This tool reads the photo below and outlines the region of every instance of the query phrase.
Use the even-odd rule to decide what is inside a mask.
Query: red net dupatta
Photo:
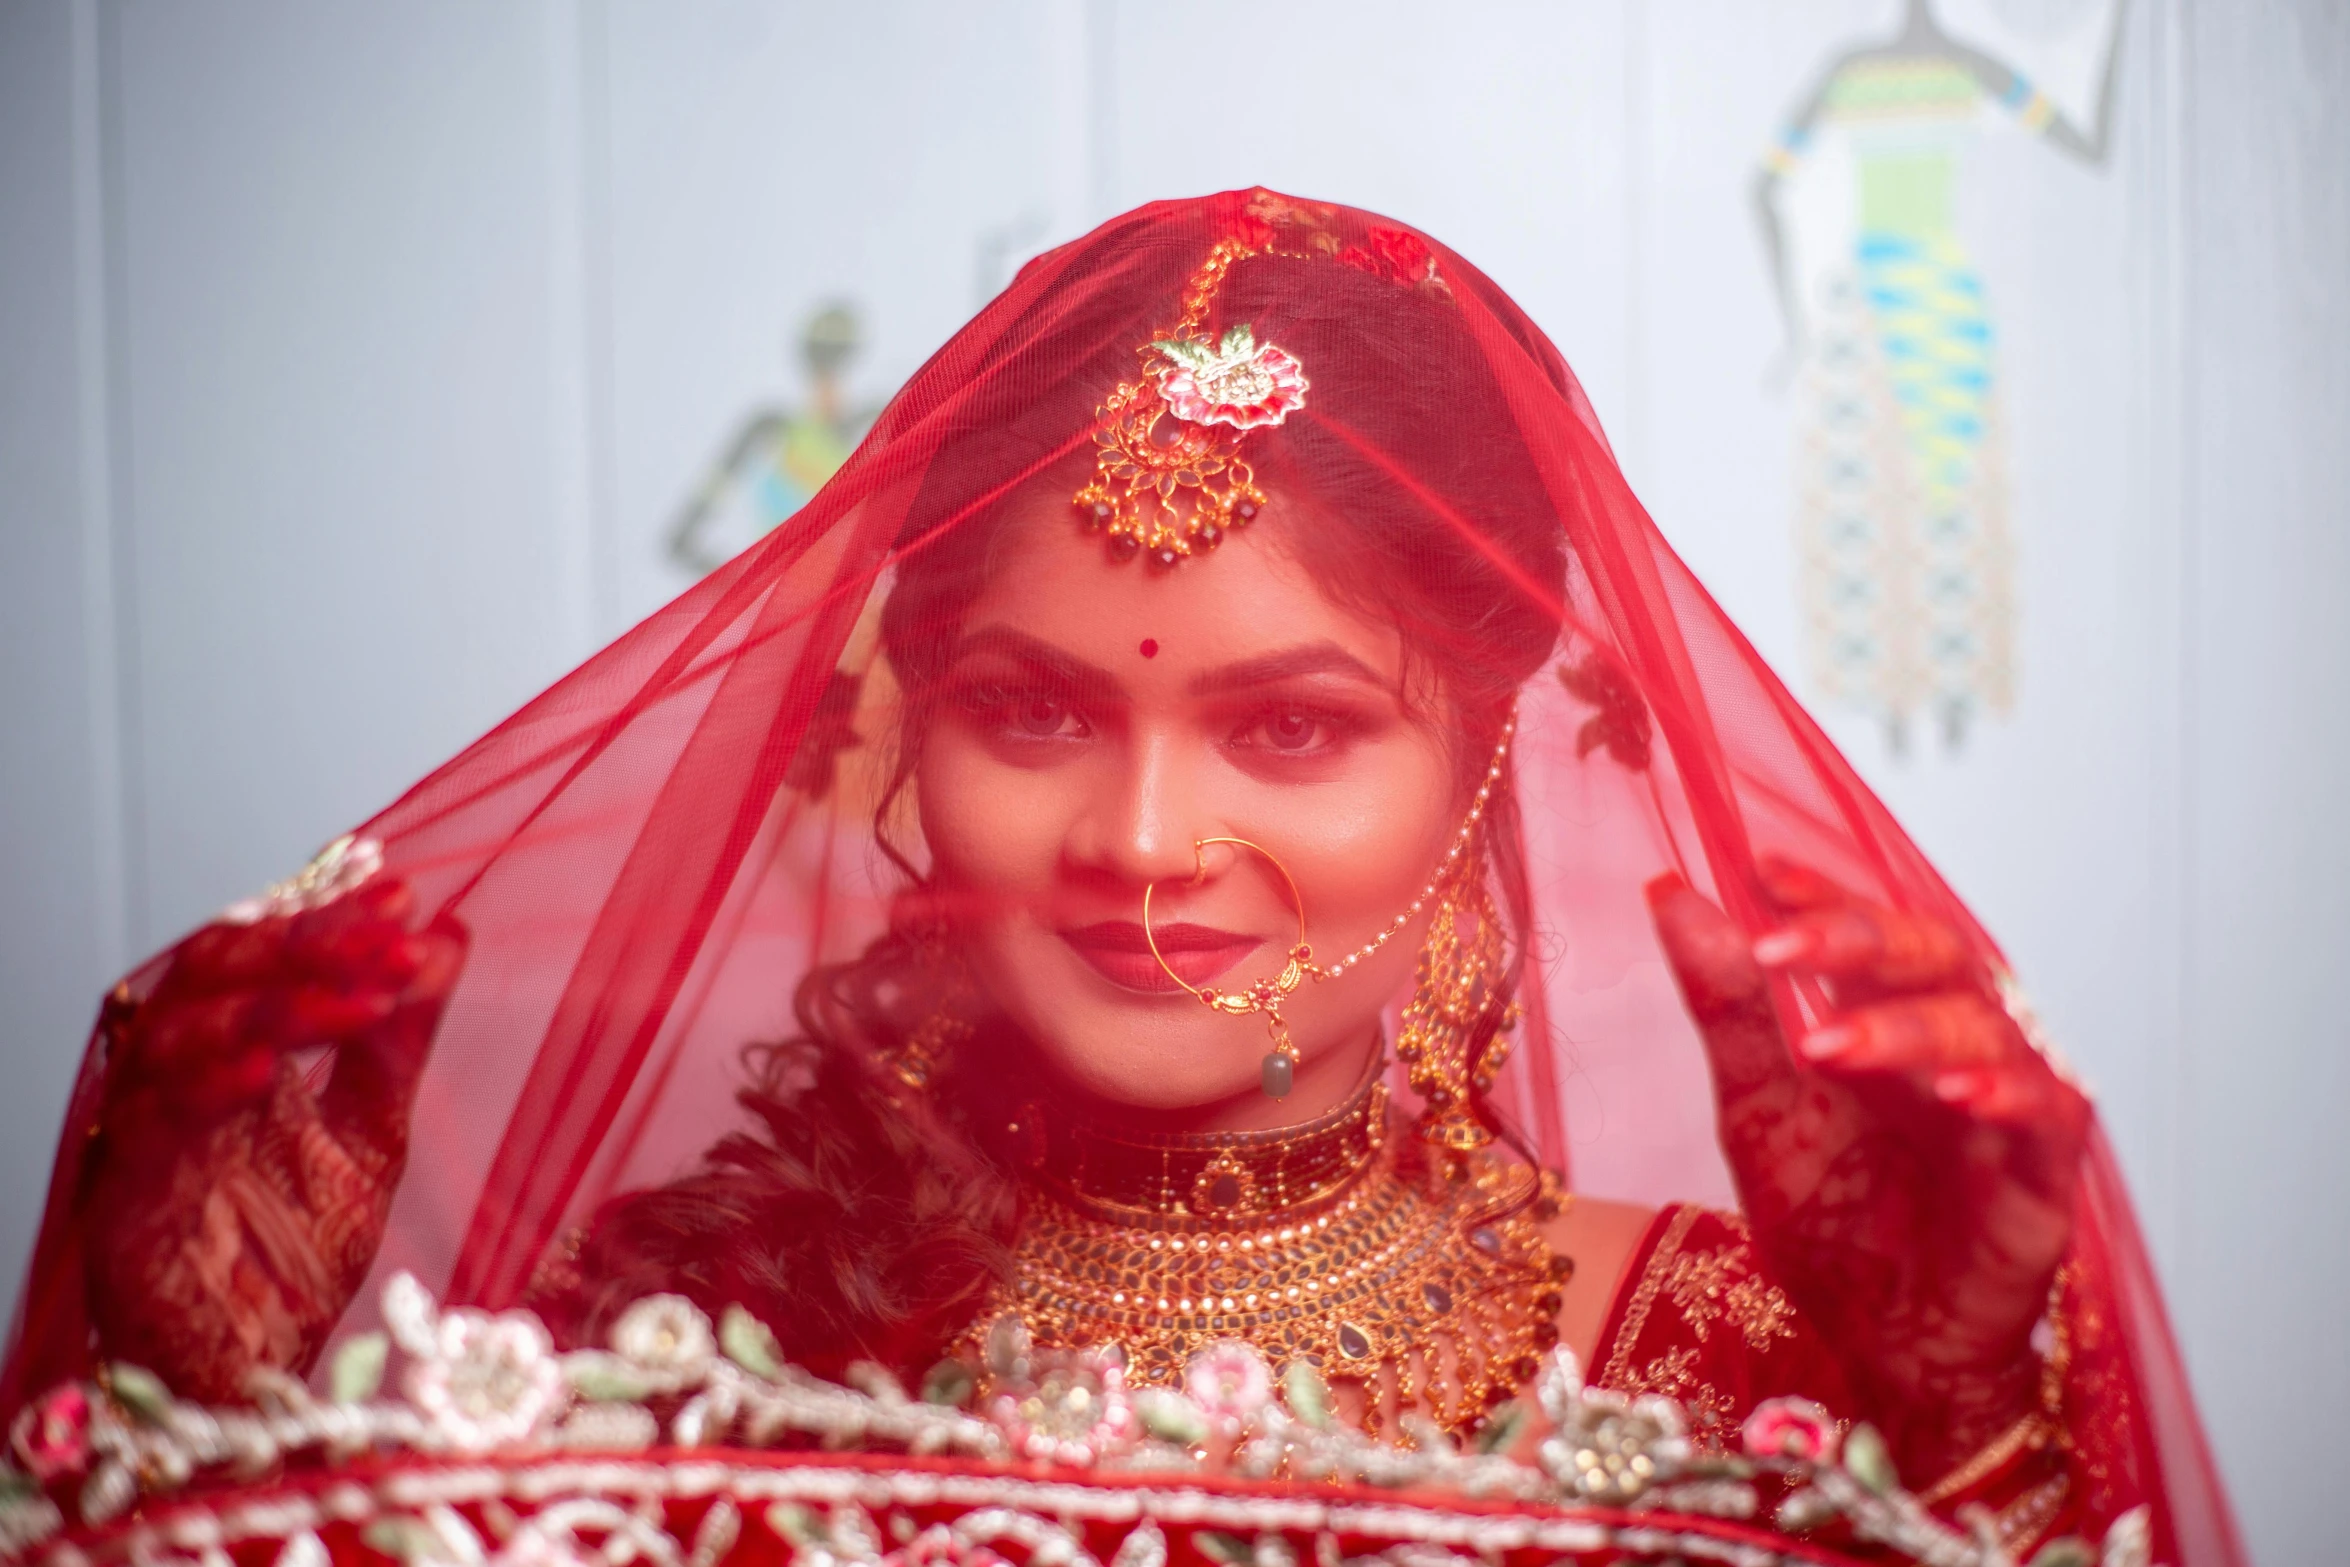
[[[1484,1121],[1588,1197],[1742,1210],[1763,1258],[1845,1368],[1860,1410],[1900,1453],[1927,1451],[1951,1387],[1899,1356],[1900,1335],[1945,1331],[1883,1302],[2006,1300],[1965,1356],[2015,1373],[1983,1398],[2032,1401],[2057,1328],[2068,1356],[2045,1438],[2069,1454],[2084,1531],[2146,1507],[2155,1560],[2218,1564],[2242,1559],[2126,1197],[2102,1139],[2026,1057],[1998,947],[1657,533],[1558,349],[1490,279],[1435,239],[1374,214],[1252,190],[1145,206],[1038,258],[909,380],[838,475],[783,526],[604,649],[363,824],[332,860],[140,967],[105,1006],[74,1096],[0,1394],[10,1416],[113,1362],[172,1362],[174,1391],[223,1402],[249,1396],[256,1364],[325,1391],[343,1347],[382,1329],[384,1289],[404,1275],[448,1307],[608,1324],[623,1287],[597,1297],[597,1215],[693,1170],[731,1132],[738,1170],[791,1125],[747,1119],[734,1098],[752,1074],[788,1101],[798,1056],[744,1051],[853,1014],[903,1067],[921,998],[858,980],[973,911],[921,905],[929,865],[903,739],[941,693],[965,615],[1019,527],[1052,527],[1098,571],[1205,581],[1269,537],[1335,602],[1392,625],[1444,694],[1423,710],[1476,774],[1514,723],[1480,850],[1517,1020],[1472,1090]],[[765,1235],[804,1280],[850,1255],[892,1256],[885,1325],[832,1329],[818,1311],[766,1312],[793,1359],[920,1358],[969,1313],[970,1275],[922,1236],[849,1203]],[[812,1528],[867,1459],[743,1459],[703,1495],[637,1501],[624,1463],[593,1526],[666,1562],[716,1532]],[[1802,1084],[1844,1081],[1796,1042],[1893,1051],[1912,1035],[1836,1028],[1865,1004],[1919,994],[1918,1039],[1999,1019],[1960,1112],[1853,1090],[1816,1126]],[[907,1173],[954,1140],[951,1103],[936,1132],[867,1128],[906,1156],[872,1165],[902,1212],[952,1213],[970,1259],[1001,1239],[980,1178]],[[1983,1286],[1981,1213],[2055,1203],[2063,1242],[2040,1278]],[[1108,1516],[1148,1484],[1113,1478],[1069,1503],[1086,1550],[1137,1567]],[[981,1494],[918,1462],[931,1501],[902,1500],[907,1553]],[[288,1481],[333,1551],[372,1527],[320,1483]],[[709,1253],[686,1259],[712,1321],[755,1271]],[[1238,1538],[1267,1491],[1237,1482],[1198,1504]],[[1741,979],[1753,941],[1800,925],[1810,944]],[[1582,1551],[1531,1522],[1501,1553]],[[1335,1524],[1349,1551],[1407,1538],[1359,1519]],[[953,1047],[984,1066],[1003,1036],[982,1025]],[[1850,1153],[1831,1181],[1805,1160],[1824,1138]],[[1445,1517],[1489,1520],[1507,1507],[1465,1503]],[[1368,1502],[1312,1495],[1330,1520]],[[1700,1526],[1729,1550],[1750,1524]]]

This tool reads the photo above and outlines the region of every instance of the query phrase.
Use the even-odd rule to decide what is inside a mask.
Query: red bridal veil
[[[669,1179],[730,1125],[743,1045],[789,1032],[796,976],[861,949],[883,927],[905,868],[879,845],[890,711],[904,674],[889,667],[882,628],[896,586],[1032,479],[1087,469],[1104,398],[1185,307],[1184,288],[1220,241],[1235,247],[1218,314],[1295,353],[1313,389],[1254,472],[1264,490],[1402,507],[1423,533],[1484,554],[1500,582],[1559,629],[1521,695],[1511,763],[1522,853],[1527,1017],[1494,1099],[1530,1146],[1583,1192],[1648,1202],[1734,1203],[1704,1051],[1660,954],[1642,889],[1675,871],[1752,933],[1770,922],[1757,864],[1785,855],[1880,903],[1952,921],[1996,971],[1999,949],[1664,541],[1627,486],[1582,389],[1544,334],[1476,268],[1434,240],[1375,216],[1251,191],[1146,206],[1034,261],[910,380],[839,475],[782,527],[591,659],[355,830],[417,894],[417,920],[461,923],[468,952],[415,1087],[407,1160],[369,1276],[336,1333],[373,1327],[381,1281],[407,1269],[444,1301],[498,1308],[518,1302],[561,1237],[612,1194]],[[2069,1267],[2077,1320],[2068,1406],[2118,1493],[2156,1498],[2158,1557],[2196,1563],[2236,1560],[2232,1529],[2127,1197],[2106,1144],[2093,1134]],[[90,1364],[90,1259],[110,1243],[87,1213],[93,1129],[112,1089],[102,1032],[79,1076],[0,1394],[0,1415]],[[1503,526],[1555,531],[1564,575],[1528,575],[1522,546],[1486,543]],[[1781,980],[1773,1001],[1790,1023],[1824,1016],[1827,998]],[[127,978],[118,1005],[137,1001],[169,970],[166,952]]]

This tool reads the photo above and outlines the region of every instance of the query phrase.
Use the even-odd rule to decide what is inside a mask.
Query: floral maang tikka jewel
[[[1206,325],[1211,305],[1231,264],[1257,252],[1238,240],[1219,242],[1185,288],[1183,318],[1141,348],[1144,376],[1117,386],[1097,413],[1095,477],[1073,499],[1087,527],[1103,533],[1112,560],[1126,561],[1141,553],[1163,568],[1218,545],[1231,529],[1252,521],[1266,501],[1239,450],[1250,430],[1278,425],[1303,405],[1308,383],[1298,359],[1271,343],[1260,343],[1248,323],[1233,324],[1215,336]]]

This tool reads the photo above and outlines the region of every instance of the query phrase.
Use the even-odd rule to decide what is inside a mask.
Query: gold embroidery
[[[1734,1244],[1677,1258],[1665,1282],[1693,1337],[1702,1344],[1708,1341],[1715,1322],[1726,1321],[1743,1335],[1750,1349],[1760,1354],[1777,1338],[1792,1338],[1793,1308],[1785,1293],[1755,1272],[1744,1238]]]
[[[1660,1296],[1671,1300],[1694,1339],[1705,1344],[1719,1322],[1739,1332],[1751,1350],[1760,1354],[1776,1340],[1794,1338],[1794,1307],[1785,1293],[1758,1272],[1744,1220],[1733,1214],[1716,1215],[1735,1238],[1730,1244],[1693,1252],[1682,1251],[1704,1210],[1687,1204],[1675,1210],[1637,1282],[1598,1384],[1631,1393],[1660,1392],[1677,1398],[1692,1410],[1698,1441],[1709,1449],[1720,1448],[1734,1412],[1731,1399],[1696,1374],[1698,1351],[1688,1345],[1652,1359],[1636,1370],[1634,1356]]]
[[[1784,1292],[1758,1275],[1751,1275],[1732,1285],[1725,1302],[1730,1323],[1741,1331],[1753,1352],[1763,1352],[1775,1338],[1793,1339],[1794,1308]]]
[[[1684,1346],[1651,1360],[1639,1374],[1636,1385],[1623,1391],[1663,1394],[1682,1403],[1691,1417],[1700,1444],[1716,1446],[1732,1412],[1730,1399],[1694,1372],[1699,1353],[1692,1347]]]
[[[1721,1248],[1708,1252],[1689,1254],[1676,1259],[1665,1286],[1694,1338],[1700,1343],[1708,1342],[1713,1322],[1721,1315],[1723,1298],[1726,1293],[1736,1255],[1730,1248]]]
[[[1936,1483],[1919,1494],[1921,1503],[1934,1507],[1975,1487],[2028,1447],[2037,1449],[2045,1445],[2053,1426],[2039,1410],[2022,1417]]]
[[[1676,1211],[1637,1284],[1598,1385],[1630,1391],[1631,1358],[1672,1262],[1703,1210],[1685,1205]]]
[[[2012,1557],[2020,1558],[2030,1552],[2051,1525],[2069,1490],[2069,1476],[2060,1474],[2027,1492],[1996,1515],[1995,1527],[2000,1540]]]
[[[1693,1348],[1684,1346],[1651,1360],[1639,1375],[1640,1386],[1632,1391],[1676,1396],[1699,1383],[1693,1371],[1697,1353]]]
[[[1652,1359],[1635,1372],[1631,1360],[1659,1295],[1672,1286],[1681,1264],[1693,1260],[1680,1252],[1704,1210],[1686,1205],[1674,1212],[1637,1284],[1599,1384],[1628,1393],[1662,1393],[1679,1399],[1691,1412],[1699,1446],[1718,1451],[1731,1402],[1715,1388],[1695,1375],[1697,1351],[1687,1345]]]

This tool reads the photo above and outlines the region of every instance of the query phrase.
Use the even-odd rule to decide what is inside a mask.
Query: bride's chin
[[[1195,1083],[1173,1082],[1162,1076],[1146,1080],[1121,1079],[1086,1085],[1089,1098],[1109,1111],[1128,1111],[1155,1116],[1205,1111],[1255,1090],[1255,1074],[1253,1070],[1245,1083]]]
[[[1171,1028],[1163,1010],[1139,1006],[1086,1008],[1083,1015],[1055,1019],[1060,1026],[1040,1031],[1039,1047],[1049,1067],[1082,1097],[1148,1111],[1181,1111],[1220,1103],[1254,1089],[1260,1077],[1262,1049],[1251,1052],[1245,1039],[1208,1037],[1182,1026]],[[1227,1020],[1201,1016],[1195,1021],[1213,1023]]]
[[[997,997],[1029,1036],[1048,1071],[1081,1097],[1147,1112],[1182,1112],[1217,1105],[1258,1092],[1267,1037],[1261,1021],[1214,1014],[1181,990],[1151,992],[1117,985],[1055,938],[1003,954],[995,974],[1011,991]]]

